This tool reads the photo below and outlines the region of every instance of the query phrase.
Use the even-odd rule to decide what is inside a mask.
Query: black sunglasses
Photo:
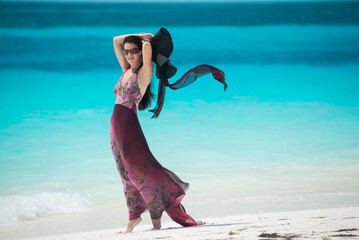
[[[133,48],[131,49],[127,50],[129,49],[123,49],[123,51],[124,55],[128,55],[129,52],[131,52],[131,54],[137,54],[140,50],[137,48]]]

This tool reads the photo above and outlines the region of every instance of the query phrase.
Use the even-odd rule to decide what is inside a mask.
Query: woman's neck
[[[135,72],[141,64],[142,63],[139,63],[130,67],[132,72]]]

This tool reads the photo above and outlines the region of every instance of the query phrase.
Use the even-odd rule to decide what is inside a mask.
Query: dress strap
[[[123,73],[120,78],[120,86],[122,89],[122,79],[128,69],[126,69]]]

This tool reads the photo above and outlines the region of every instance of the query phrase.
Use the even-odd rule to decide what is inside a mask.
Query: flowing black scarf
[[[148,111],[155,113],[151,118],[157,118],[161,111],[164,103],[165,95],[165,88],[168,87],[175,90],[185,87],[191,84],[196,81],[196,79],[207,74],[212,73],[213,78],[224,84],[224,92],[228,86],[225,82],[224,72],[219,69],[209,65],[202,64],[193,68],[188,71],[178,80],[171,84],[168,81],[168,79],[161,79],[159,83],[158,92],[157,103],[155,108]]]

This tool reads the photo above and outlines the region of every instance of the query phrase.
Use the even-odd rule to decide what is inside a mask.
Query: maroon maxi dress
[[[137,73],[133,73],[129,80],[123,84],[122,79],[126,70],[122,75],[116,87],[118,88],[115,105],[111,119],[110,136],[112,150],[123,185],[124,192],[128,208],[130,220],[137,218],[145,211],[149,211],[152,220],[160,218],[164,210],[175,221],[183,226],[195,226],[199,224],[190,216],[186,213],[184,208],[180,203],[190,185],[182,181],[176,174],[165,168],[155,159],[150,150],[140,125],[137,115],[137,105],[142,98],[138,84]]]

